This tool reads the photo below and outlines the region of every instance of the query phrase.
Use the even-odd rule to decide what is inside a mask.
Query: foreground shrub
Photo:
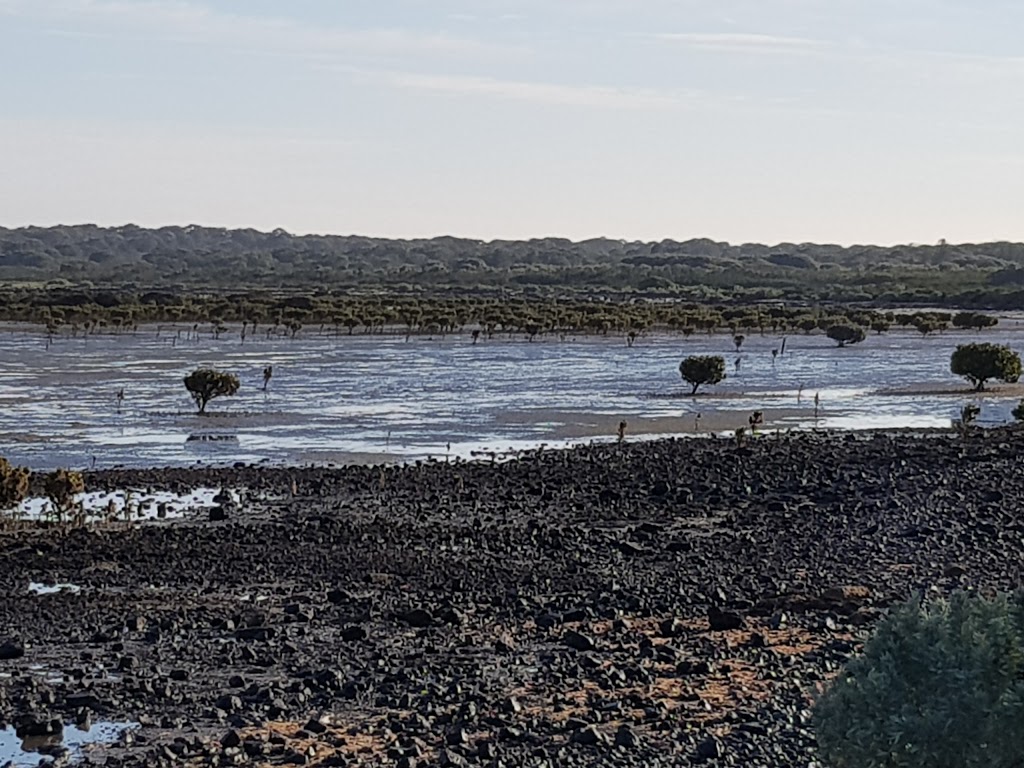
[[[0,512],[13,508],[26,498],[29,489],[30,473],[27,468],[13,466],[5,459],[0,456]]]
[[[1012,414],[1015,420],[1019,422],[1024,422],[1024,400],[1021,400],[1012,410]]]
[[[85,491],[84,479],[80,472],[59,469],[46,475],[43,482],[45,492],[52,505],[52,509],[58,520],[63,522],[66,514],[72,511],[75,504],[75,496]]]
[[[893,611],[868,642],[861,656],[854,658],[814,707],[815,724],[822,760],[830,768],[1021,768],[1024,758],[1024,594],[988,600],[957,593],[949,602],[937,602],[924,607],[916,600]]]

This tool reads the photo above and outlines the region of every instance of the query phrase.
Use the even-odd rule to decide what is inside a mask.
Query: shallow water
[[[116,520],[124,520],[126,507],[130,508],[130,519],[134,521],[148,521],[179,518],[192,510],[211,508],[216,505],[214,498],[220,493],[220,489],[204,487],[181,493],[132,489],[109,492],[89,492],[78,494],[74,497],[74,503],[83,507],[88,521],[106,517],[112,508]],[[51,517],[52,503],[43,497],[32,497],[22,502],[14,511],[14,516],[20,520],[39,521]],[[163,504],[163,514],[159,512]]]
[[[291,463],[343,461],[355,453],[405,459],[529,448],[543,442],[552,447],[589,436],[568,434],[557,414],[604,414],[610,417],[676,417],[721,411],[739,414],[756,409],[786,410],[769,428],[948,427],[971,394],[884,395],[884,391],[916,385],[925,390],[959,385],[949,370],[949,357],[956,344],[980,339],[1024,347],[1024,325],[1004,319],[1002,327],[981,334],[952,331],[926,338],[902,332],[870,337],[861,344],[841,350],[823,336],[788,336],[785,353],[773,361],[771,350],[781,346],[781,337],[750,336],[737,356],[729,336],[650,336],[629,348],[622,339],[513,340],[503,337],[473,345],[468,335],[436,338],[317,336],[313,330],[294,339],[239,338],[237,333],[173,343],[169,330],[143,329],[136,335],[58,339],[47,349],[43,335],[16,330],[0,334],[0,455],[35,468],[179,465],[241,461]],[[239,374],[243,386],[238,396],[212,401],[208,418],[196,417],[181,380],[189,371],[205,365]],[[680,359],[690,354],[724,354],[730,378],[695,401],[686,396],[677,370]],[[987,396],[982,401],[981,424],[1005,423],[1017,397]],[[188,442],[189,435],[231,436],[225,442]],[[262,393],[262,368],[275,366],[268,393]],[[822,411],[816,423],[812,415],[814,393],[819,393]],[[126,399],[119,414],[115,394],[123,387]]]
[[[76,594],[81,591],[81,587],[71,583],[58,583],[48,584],[37,582],[31,582],[29,585],[29,592],[36,595],[42,596],[58,594],[62,592],[66,592]]]
[[[49,763],[50,758],[45,756],[40,750],[48,752],[54,746],[61,745],[69,751],[72,765],[81,758],[84,750],[93,745],[108,745],[116,743],[125,732],[135,729],[137,725],[129,723],[96,723],[87,731],[65,724],[62,736],[21,739],[12,727],[0,730],[0,765],[5,765],[10,761],[15,768],[27,768]]]

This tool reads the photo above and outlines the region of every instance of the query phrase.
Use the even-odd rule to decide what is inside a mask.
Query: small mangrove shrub
[[[8,514],[22,502],[28,496],[31,473],[27,468],[14,466],[7,460],[0,456],[0,518]]]
[[[1024,422],[1024,400],[1021,400],[1012,410],[1012,415],[1016,421],[1020,422]]]
[[[823,764],[829,768],[1019,768],[1024,765],[1024,591],[988,600],[960,592],[949,600],[923,604],[918,599],[893,610],[866,644],[863,653],[851,660],[814,707],[814,722]]]
[[[239,379],[235,375],[211,369],[197,369],[184,378],[184,385],[197,405],[199,414],[204,416],[208,402],[218,397],[235,395],[240,387]],[[268,368],[264,373],[265,386],[269,381],[272,371]]]
[[[84,492],[85,488],[83,476],[80,472],[59,469],[44,476],[44,490],[52,506],[52,511],[57,521],[64,523],[66,517],[75,511],[75,499],[76,495]]]

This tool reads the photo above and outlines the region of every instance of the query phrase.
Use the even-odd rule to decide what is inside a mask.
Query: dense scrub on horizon
[[[886,247],[818,244],[736,245],[704,239],[643,243],[599,238],[576,243],[561,238],[487,242],[448,237],[425,240],[392,240],[354,236],[294,236],[280,229],[270,233],[189,226],[146,229],[134,226],[111,228],[83,225],[0,229],[0,281],[65,281],[66,285],[117,287],[133,286],[218,289],[339,287],[407,291],[563,296],[567,293],[674,298],[708,302],[778,300],[952,306],[1000,309],[1024,307],[1024,244],[1008,243]]]

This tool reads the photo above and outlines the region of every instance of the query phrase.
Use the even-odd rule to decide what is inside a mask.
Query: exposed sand
[[[548,434],[551,438],[568,440],[598,437],[613,437],[617,435],[619,424],[623,420],[627,421],[626,436],[719,433],[749,426],[750,411],[724,411],[707,409],[700,412],[700,419],[695,418],[696,414],[681,416],[639,417],[635,416],[543,410],[505,414],[500,421],[506,424],[517,424],[525,426],[540,426],[552,424]],[[761,431],[772,431],[779,420],[812,420],[814,415],[813,409],[795,409],[762,409],[764,420]]]
[[[873,394],[881,396],[926,396],[991,397],[1001,398],[1012,397],[1024,398],[1024,383],[1009,384],[1003,383],[988,383],[984,391],[975,391],[973,387],[963,382],[946,383],[928,382],[909,384],[903,387],[876,390]]]

